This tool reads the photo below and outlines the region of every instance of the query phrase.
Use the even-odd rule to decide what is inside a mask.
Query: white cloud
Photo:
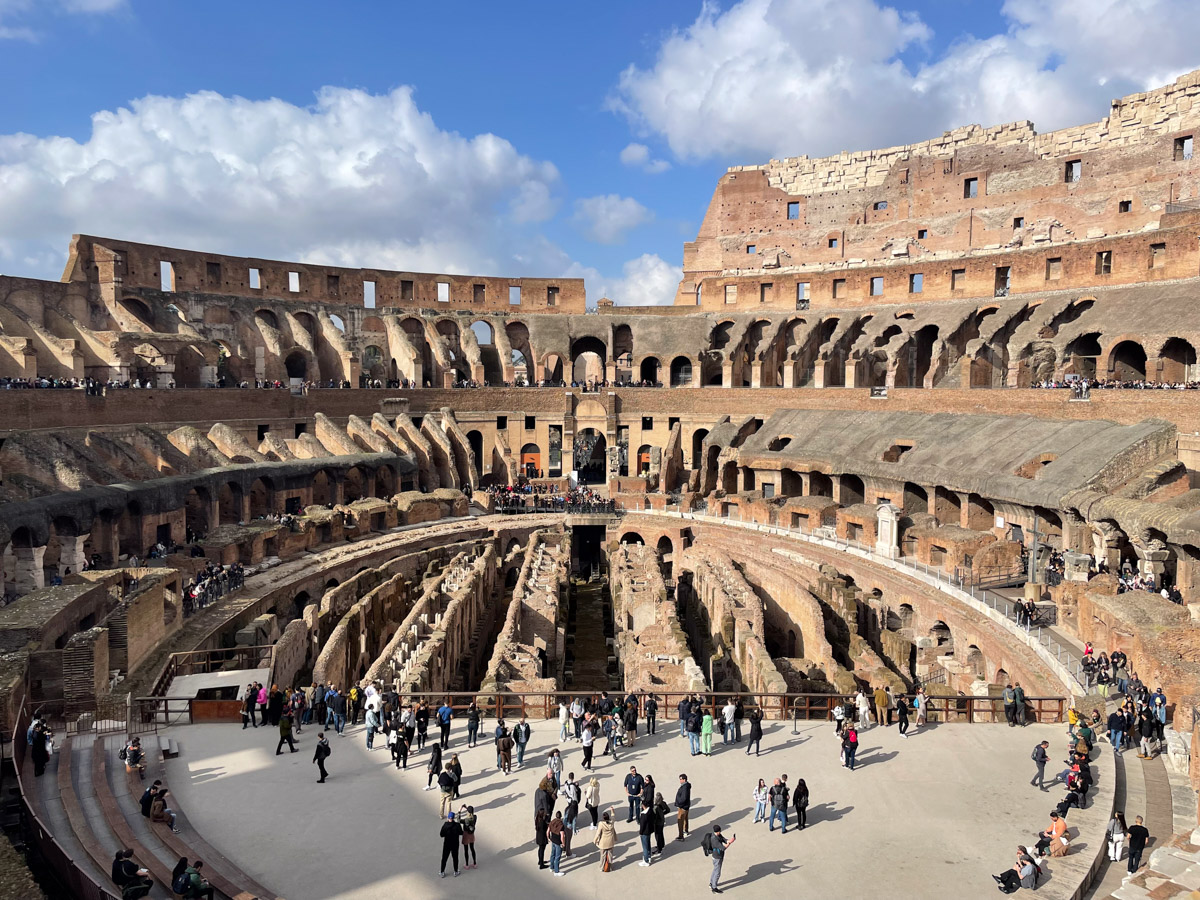
[[[1200,19],[1191,0],[1095,0],[1007,0],[1002,11],[1009,27],[1002,34],[961,39],[913,72],[898,59],[901,53],[924,44],[933,32],[917,15],[867,0],[743,0],[724,12],[707,2],[693,25],[664,39],[652,67],[627,67],[609,103],[641,130],[662,136],[681,159],[724,156],[753,162],[767,156],[822,155],[927,139],[946,129],[973,122],[988,124],[1030,118],[1041,131],[1098,119],[1113,97],[1163,84],[1199,64]]]
[[[619,154],[620,161],[626,166],[641,169],[649,174],[658,174],[670,169],[670,163],[665,160],[651,158],[649,146],[638,143],[629,143]]]
[[[40,11],[63,12],[70,14],[101,14],[114,12],[126,6],[126,0],[40,0],[36,6],[34,0],[0,0],[0,40],[10,39],[14,40],[37,41],[41,34],[33,27],[27,24],[20,24],[31,12],[40,7]]]
[[[147,96],[119,110],[96,113],[87,141],[19,134],[0,135],[0,195],[5,199],[5,215],[0,218],[0,267],[56,255],[58,270],[21,273],[57,277],[70,233],[80,232],[237,254],[458,273],[543,274],[563,268],[562,260],[527,226],[553,215],[560,179],[555,165],[520,154],[509,142],[490,133],[469,137],[440,130],[416,105],[410,88],[404,86],[382,96],[332,87],[320,90],[312,107],[301,107],[276,99],[254,101],[205,91],[180,98]]]
[[[606,297],[621,306],[660,306],[673,304],[678,285],[683,275],[682,268],[668,263],[655,254],[644,254],[623,264],[621,277],[608,279],[595,269],[575,264],[568,267],[565,276],[584,278],[589,302],[593,304],[601,298]]]
[[[579,199],[575,203],[574,222],[581,232],[591,240],[604,244],[614,244],[622,242],[629,230],[653,220],[653,213],[635,199],[614,194],[608,194]]]

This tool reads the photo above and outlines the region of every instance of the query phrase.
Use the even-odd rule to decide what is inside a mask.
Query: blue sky
[[[717,178],[728,164],[763,162],[774,155],[819,155],[925,139],[957,124],[1031,118],[1041,131],[1100,118],[1113,96],[1150,87],[1200,65],[1195,17],[1184,0],[949,2],[884,5],[868,0],[744,0],[740,3],[444,4],[99,0],[0,0],[0,83],[20,89],[0,91],[0,272],[57,278],[70,232],[82,231],[225,252],[430,271],[586,276],[591,301],[606,293],[623,303],[671,302],[685,240],[694,238]]]

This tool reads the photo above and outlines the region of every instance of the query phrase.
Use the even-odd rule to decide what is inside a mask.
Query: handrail
[[[1059,642],[1049,628],[1041,625],[1033,626],[1023,632],[1016,623],[1016,606],[1002,597],[991,598],[986,589],[977,589],[962,579],[942,570],[909,558],[880,554],[873,548],[851,539],[806,532],[804,528],[770,525],[693,512],[663,510],[659,511],[631,511],[632,514],[658,515],[751,529],[778,536],[795,538],[805,542],[855,554],[890,568],[906,567],[912,576],[969,605],[982,605],[981,612],[992,611],[996,620],[1002,621],[1012,635],[1021,638],[1054,670],[1075,695],[1086,696],[1087,690],[1081,659],[1068,647]]]

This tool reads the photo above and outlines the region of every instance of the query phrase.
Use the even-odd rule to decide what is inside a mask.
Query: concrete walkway
[[[603,808],[617,803],[619,844],[613,873],[602,874],[589,830],[582,831],[561,879],[537,868],[533,839],[533,795],[557,731],[555,723],[537,721],[526,767],[506,778],[495,771],[494,752],[486,745],[465,752],[462,728],[456,725],[450,750],[461,750],[465,773],[462,803],[472,803],[479,817],[479,869],[439,881],[438,791],[425,792],[424,754],[415,757],[407,772],[396,772],[383,750],[366,753],[362,726],[331,740],[330,780],[318,786],[312,756],[316,730],[305,729],[298,754],[274,755],[276,735],[232,725],[179,726],[169,730],[183,754],[166,764],[167,782],[192,826],[254,878],[291,900],[412,896],[450,898],[610,897],[620,893],[704,894],[711,866],[699,848],[700,837],[716,823],[739,838],[725,865],[722,886],[742,897],[909,898],[956,900],[996,893],[990,876],[1011,864],[1017,843],[1032,844],[1062,789],[1043,793],[1029,786],[1031,748],[1042,737],[1050,740],[1056,758],[1064,742],[1063,729],[1057,726],[942,725],[902,738],[893,727],[864,731],[857,771],[843,769],[831,723],[803,723],[797,736],[786,725],[770,723],[760,758],[747,758],[741,746],[722,747],[718,735],[712,758],[692,757],[671,721],[623,752],[618,763],[602,756],[596,766]],[[687,772],[693,785],[692,837],[679,843],[669,820],[665,855],[643,870],[634,826],[627,824],[621,784],[631,764],[652,775],[671,807],[680,772]],[[1098,759],[1099,795],[1087,810],[1071,811],[1070,824],[1081,831],[1070,857],[1046,861],[1042,898],[1072,898],[1100,843],[1113,791],[1111,762]],[[753,824],[755,779],[806,779],[810,788],[809,829],[769,833],[765,824]],[[564,744],[565,770],[579,772],[580,747]]]

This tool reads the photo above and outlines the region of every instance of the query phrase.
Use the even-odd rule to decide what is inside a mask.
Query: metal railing
[[[1084,694],[1088,691],[1081,659],[1070,646],[1063,644],[1048,626],[1032,624],[1024,629],[1017,625],[1016,604],[999,595],[967,583],[962,577],[907,557],[893,557],[877,553],[874,548],[853,540],[806,530],[802,527],[791,528],[784,526],[762,524],[692,512],[666,510],[649,514],[673,516],[684,519],[752,529],[779,536],[790,537],[821,546],[850,553],[889,567],[907,569],[909,574],[969,605],[978,605],[991,610],[1004,620],[1011,633],[1025,635],[1032,647],[1045,649],[1044,659],[1056,663]]]

